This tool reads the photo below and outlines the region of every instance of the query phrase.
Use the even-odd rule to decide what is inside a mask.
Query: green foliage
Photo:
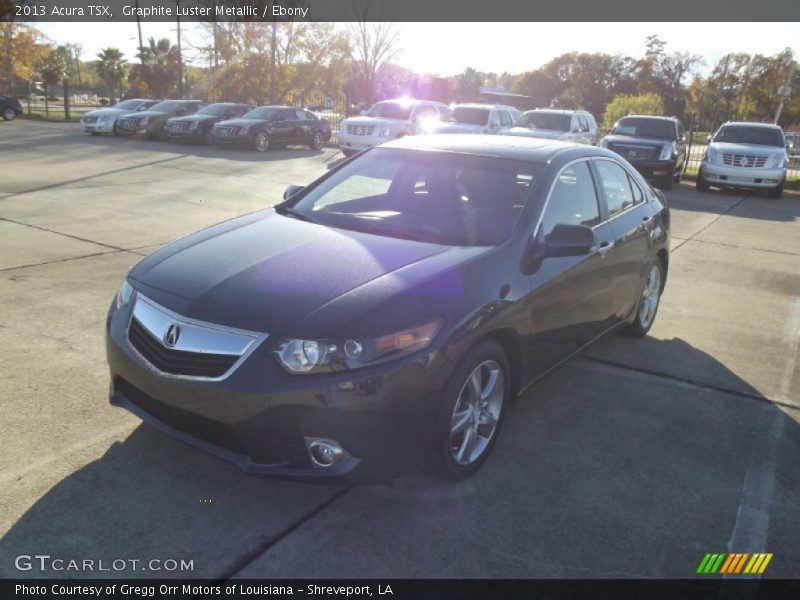
[[[641,114],[664,115],[664,105],[661,97],[653,93],[645,93],[647,94],[629,95],[624,94],[617,96],[606,106],[604,118],[604,127],[609,128],[618,120],[622,117],[631,114]]]
[[[116,48],[109,47],[104,49],[97,54],[98,61],[94,64],[94,69],[97,75],[103,83],[106,90],[110,97],[112,104],[125,80],[128,68],[121,51]]]
[[[66,77],[67,69],[67,55],[64,47],[51,48],[37,63],[37,70],[42,80],[46,85],[51,86],[63,81]]]

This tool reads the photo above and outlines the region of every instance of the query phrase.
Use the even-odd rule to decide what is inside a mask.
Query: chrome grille
[[[174,313],[139,294],[136,299],[127,332],[128,342],[146,364],[161,374],[175,377],[196,379],[215,380],[224,379],[267,335],[227,328],[186,318]]]
[[[723,164],[736,167],[751,168],[764,167],[768,157],[762,155],[723,153]]]
[[[357,125],[347,124],[346,129],[348,134],[359,136],[369,136],[373,135],[374,130],[376,126],[362,125]]]
[[[190,122],[175,122],[173,123],[168,123],[167,128],[168,132],[173,133],[182,133],[188,131],[190,127]]]
[[[85,116],[82,121],[86,124],[93,124],[97,122],[98,118],[99,117],[93,116]]]
[[[135,129],[137,125],[139,120],[136,118],[120,118],[117,123],[117,127],[120,129]]]
[[[234,127],[216,127],[214,130],[214,135],[221,138],[230,138],[236,136],[238,133],[238,128]]]
[[[659,149],[652,146],[647,146],[612,143],[613,144],[609,144],[609,149],[623,157],[630,160],[649,160],[658,158]]]

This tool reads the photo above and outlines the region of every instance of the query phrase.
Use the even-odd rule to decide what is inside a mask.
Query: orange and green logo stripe
[[[763,574],[767,566],[773,557],[773,553],[707,553],[704,557],[697,569],[696,573],[701,574]]]

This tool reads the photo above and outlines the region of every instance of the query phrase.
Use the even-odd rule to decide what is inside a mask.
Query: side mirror
[[[706,139],[706,140],[709,144],[712,140],[712,135],[708,135]]]
[[[284,201],[288,200],[302,190],[304,186],[293,184],[291,184],[286,187],[283,196]]]
[[[595,233],[590,227],[582,225],[562,224],[557,224],[550,233],[544,240],[544,255],[550,257],[555,257],[578,256],[588,254],[595,249],[597,243]]]
[[[681,143],[682,142],[686,142],[687,140],[687,138],[685,134],[682,134],[680,138]]]

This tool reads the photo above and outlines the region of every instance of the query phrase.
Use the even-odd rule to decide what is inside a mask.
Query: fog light
[[[333,466],[340,462],[345,458],[347,454],[343,448],[337,443],[331,440],[306,438],[309,455],[313,464],[317,467],[325,468]]]

